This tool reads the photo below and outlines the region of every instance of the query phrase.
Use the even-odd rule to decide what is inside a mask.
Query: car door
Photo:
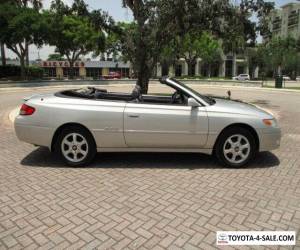
[[[208,119],[205,107],[199,107],[193,108],[189,106],[179,105],[169,105],[137,103],[127,103],[124,112],[124,133],[125,141],[128,147],[139,148],[143,147],[146,148],[201,148],[205,146],[207,140],[208,130]]]

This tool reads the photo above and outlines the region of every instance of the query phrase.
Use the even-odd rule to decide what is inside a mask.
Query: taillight
[[[25,104],[24,104],[21,106],[20,113],[18,114],[23,115],[31,115],[35,112],[35,108],[32,107]]]

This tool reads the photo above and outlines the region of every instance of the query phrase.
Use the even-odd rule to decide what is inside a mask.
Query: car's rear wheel
[[[91,134],[86,129],[79,127],[75,126],[71,126],[64,129],[63,130],[58,137],[56,145],[56,149],[60,156],[68,165],[73,166],[85,166],[89,164],[94,158],[96,153],[96,146],[93,138]]]
[[[221,134],[217,142],[215,150],[216,150],[216,155],[219,161],[224,165],[232,167],[241,167],[247,164],[254,156],[256,152],[256,146],[254,137],[250,131],[244,128],[240,127],[234,127],[226,130]]]

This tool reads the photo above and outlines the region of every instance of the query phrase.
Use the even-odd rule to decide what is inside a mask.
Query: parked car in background
[[[110,72],[108,73],[110,74],[106,75],[101,76],[105,79],[121,79],[121,73],[117,72]]]
[[[237,76],[235,76],[232,78],[233,80],[244,81],[249,81],[250,79],[250,75],[248,74],[241,74]]]
[[[297,76],[296,79],[296,81],[300,81],[300,76]]]
[[[66,163],[72,166],[86,166],[94,157],[97,151],[102,152],[190,152],[212,154],[216,156],[222,164],[233,167],[244,166],[255,156],[256,152],[272,150],[280,146],[281,131],[273,115],[254,106],[246,103],[219,98],[213,98],[199,93],[175,79],[163,77],[160,81],[174,94],[142,94],[139,86],[135,87],[131,93],[119,93],[91,87],[82,89],[61,91],[54,94],[38,95],[27,98],[15,120],[15,131],[20,140],[36,145],[45,146],[51,150],[57,152]]]
[[[291,80],[291,78],[290,77],[286,75],[282,75],[282,79],[286,81],[287,80]]]

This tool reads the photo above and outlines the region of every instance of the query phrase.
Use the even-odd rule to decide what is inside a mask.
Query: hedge
[[[4,66],[0,65],[0,78],[21,77],[21,67],[16,65],[8,65]],[[31,79],[38,78],[42,78],[44,73],[44,72],[43,68],[35,66],[30,66],[25,68],[26,76]]]

